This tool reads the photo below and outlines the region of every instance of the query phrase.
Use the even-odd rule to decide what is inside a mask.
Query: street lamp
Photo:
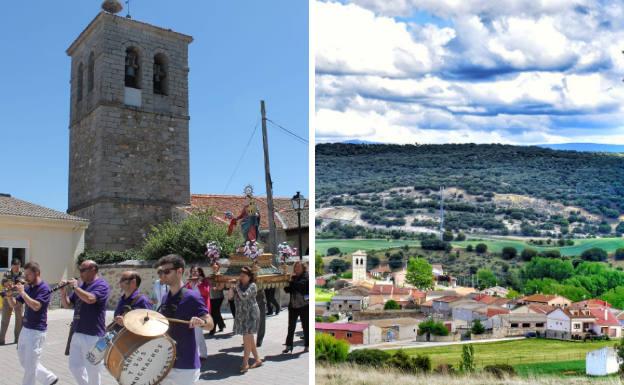
[[[297,212],[298,222],[298,239],[299,243],[298,244],[300,260],[302,260],[302,244],[301,221],[301,212],[305,209],[306,200],[302,194],[298,191],[296,195],[295,194],[291,200],[293,209]]]

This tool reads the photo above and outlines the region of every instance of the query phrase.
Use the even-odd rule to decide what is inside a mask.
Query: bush
[[[125,261],[130,260],[142,260],[146,257],[138,251],[133,249],[123,251],[101,251],[87,250],[80,254],[77,259],[77,265],[81,264],[84,260],[92,260],[101,265],[104,264],[111,264]]]
[[[356,364],[376,367],[385,365],[390,358],[391,354],[385,351],[377,349],[360,349],[352,351],[348,355],[348,361]]]
[[[524,248],[521,254],[521,259],[524,261],[529,261],[534,257],[538,255],[538,251],[536,249],[530,248]]]
[[[615,250],[614,256],[615,260],[624,260],[624,248],[619,248]]]
[[[494,364],[492,365],[488,365],[483,368],[484,371],[490,374],[499,379],[503,379],[507,377],[517,376],[517,373],[514,367],[510,365],[506,364]]]
[[[553,249],[548,249],[550,250],[545,250],[541,251],[541,256],[545,257],[546,258],[558,259],[561,258],[561,254],[559,250]]]
[[[581,254],[581,258],[586,261],[598,261],[598,262],[607,260],[608,256],[606,251],[600,248],[592,248],[587,250],[586,250]]]
[[[505,247],[502,249],[502,253],[501,255],[503,259],[508,260],[514,259],[517,255],[517,249],[513,247]]]
[[[419,329],[418,332],[419,335],[423,335],[428,333],[433,335],[444,336],[448,335],[449,333],[448,329],[444,325],[442,322],[437,322],[432,319],[429,319],[420,323],[418,326]]]
[[[418,355],[415,357],[411,357],[402,350],[399,350],[387,360],[387,365],[401,370],[407,372],[415,373],[422,372],[426,373],[431,371],[431,361],[428,356],[424,356]]]
[[[204,211],[189,216],[180,222],[168,221],[152,228],[145,241],[142,252],[148,260],[156,260],[165,255],[174,253],[180,255],[188,262],[206,260],[205,254],[207,242],[216,242],[222,249],[222,257],[227,257],[235,251],[236,247],[242,244],[242,238],[238,231],[230,236],[227,235],[227,226],[215,222],[212,212]]]
[[[473,252],[474,250],[474,248],[472,244],[468,244],[470,245],[467,245],[466,250],[468,252]]]
[[[475,249],[476,253],[481,254],[483,254],[487,252],[487,245],[483,243],[480,243],[476,245]]]
[[[392,300],[388,300],[384,305],[384,310],[397,310],[401,309],[401,307],[396,301],[391,299]]]
[[[330,247],[327,251],[326,255],[328,256],[339,255],[340,253],[340,249],[337,247]]]
[[[320,333],[315,336],[315,357],[317,361],[323,361],[331,363],[340,363],[346,361],[349,351],[349,344],[345,341],[339,340],[328,334]]]
[[[485,328],[481,322],[481,321],[477,319],[473,323],[471,329],[472,334],[479,335],[484,333],[485,332]]]

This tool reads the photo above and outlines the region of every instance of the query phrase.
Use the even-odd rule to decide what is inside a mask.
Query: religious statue
[[[245,189],[245,194],[248,201],[238,217],[234,217],[229,211],[226,215],[230,221],[230,225],[228,229],[228,235],[232,235],[231,234],[238,221],[241,221],[241,230],[245,242],[253,242],[257,241],[259,235],[260,215],[255,199],[253,196],[253,190],[252,186],[247,186]]]

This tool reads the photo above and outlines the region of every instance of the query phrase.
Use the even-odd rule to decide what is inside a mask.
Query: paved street
[[[308,353],[303,354],[303,341],[298,337],[302,334],[300,325],[298,325],[294,354],[281,354],[287,331],[287,309],[283,309],[278,316],[268,316],[265,339],[258,351],[265,360],[263,367],[249,370],[246,374],[239,373],[243,352],[241,336],[231,335],[233,321],[230,314],[224,314],[226,321],[226,328],[223,333],[217,333],[213,338],[206,334],[209,357],[207,361],[203,362],[201,379],[197,384],[226,384],[230,385],[269,384],[308,385]],[[68,384],[76,384],[68,369],[68,358],[63,355],[72,311],[66,310],[50,310],[49,315],[49,328],[41,363],[60,377],[59,385]],[[0,385],[13,385],[21,383],[23,372],[18,360],[15,344],[0,346]],[[102,385],[115,385],[117,381],[104,369]],[[11,322],[6,342],[13,342],[12,334],[13,322]],[[112,312],[107,313],[107,323],[112,317]]]

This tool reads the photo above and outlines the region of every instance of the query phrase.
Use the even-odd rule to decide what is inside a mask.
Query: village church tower
[[[150,227],[172,217],[173,207],[190,204],[189,160],[188,46],[194,39],[190,36],[116,15],[111,10],[98,14],[66,51],[71,58],[71,75],[68,213],[91,220],[86,235],[86,248],[98,250],[121,250],[139,246]]]

